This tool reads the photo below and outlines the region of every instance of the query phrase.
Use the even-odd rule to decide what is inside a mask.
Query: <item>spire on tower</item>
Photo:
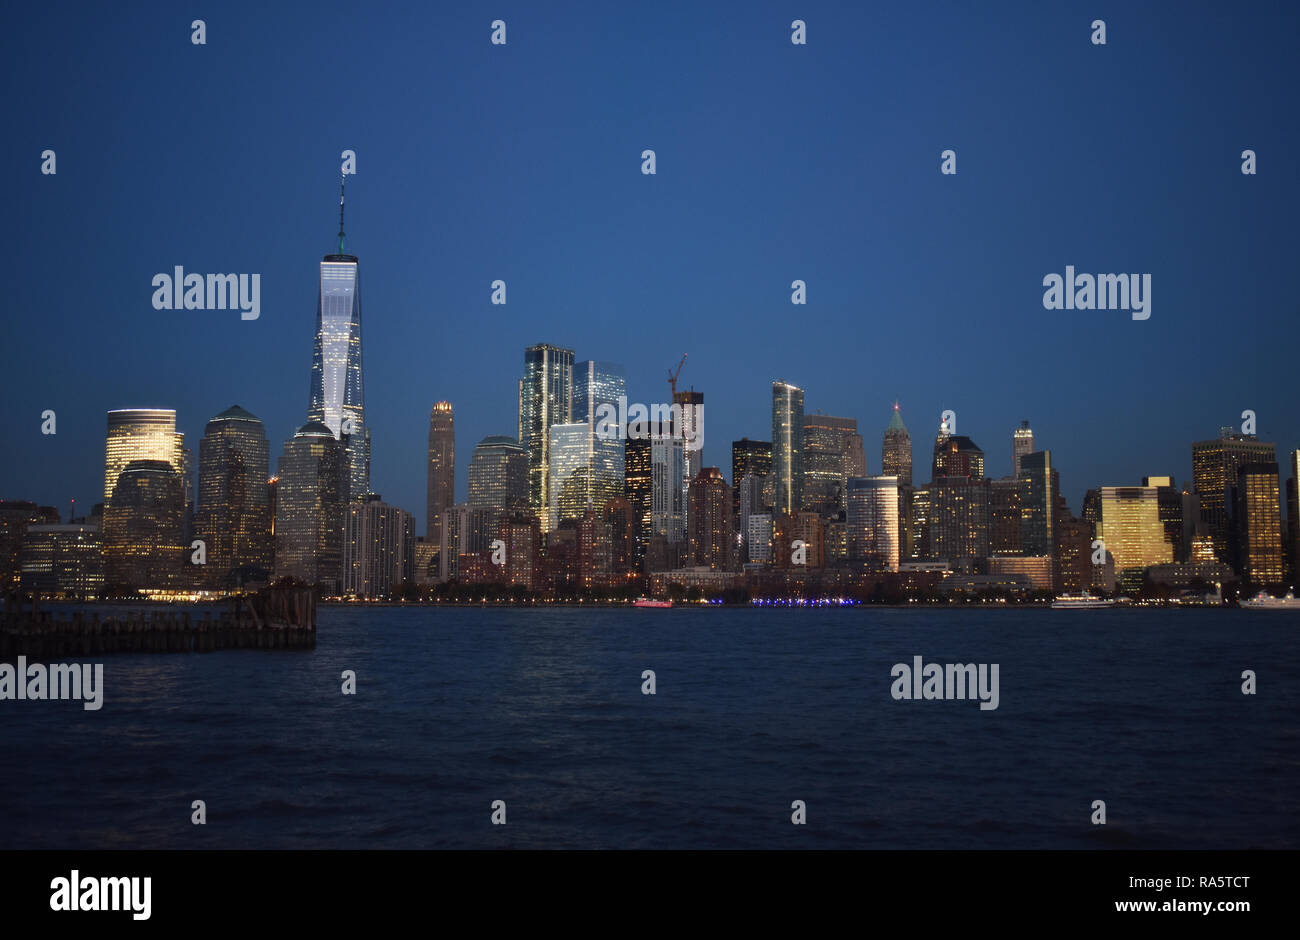
[[[340,228],[338,233],[339,243],[339,255],[344,254],[344,200],[345,194],[346,172],[341,177],[340,206]]]

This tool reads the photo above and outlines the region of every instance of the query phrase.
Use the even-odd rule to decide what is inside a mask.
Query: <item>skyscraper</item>
[[[846,485],[850,466],[857,466],[864,462],[856,419],[817,414],[803,416],[803,508],[830,517],[844,508]]]
[[[985,480],[966,475],[937,477],[929,488],[929,550],[932,557],[955,563],[986,558],[989,554],[989,487]]]
[[[1141,570],[1154,565],[1172,563],[1174,552],[1166,539],[1164,528],[1160,518],[1158,491],[1156,487],[1118,486],[1103,486],[1100,490],[1100,520],[1097,526],[1096,537],[1104,542],[1106,550],[1113,556],[1116,572],[1126,572],[1126,582],[1133,587]]]
[[[1225,564],[1236,566],[1236,534],[1231,527],[1231,490],[1236,485],[1238,468],[1249,463],[1276,463],[1276,444],[1259,441],[1254,435],[1239,434],[1233,428],[1220,428],[1220,437],[1216,440],[1193,443],[1193,488],[1201,503],[1201,518],[1213,543],[1216,556]]]
[[[347,507],[346,529],[343,541],[343,593],[363,597],[389,597],[394,589],[414,580],[414,517],[408,512],[384,503],[378,495],[370,494],[364,501],[355,501]]]
[[[848,558],[876,571],[898,571],[900,560],[899,490],[897,478],[892,476],[862,477],[847,480],[847,506],[846,521]]]
[[[804,471],[803,464],[803,439],[804,391],[779,379],[772,383],[772,462],[775,479],[774,509],[777,514],[789,514],[797,512],[802,508]]]
[[[688,446],[684,447],[685,471],[685,481],[688,488],[699,474],[702,466],[704,425],[703,420],[704,393],[691,389],[673,393],[673,403],[680,406],[682,417],[682,428],[680,432]],[[689,518],[689,503],[686,511]]]
[[[985,477],[984,452],[967,436],[950,434],[942,427],[936,439],[932,472],[932,480],[947,476],[968,476],[976,481]]]
[[[1059,478],[1051,463],[1051,450],[1038,452],[1026,452],[1019,457],[1017,466],[1021,484],[1021,536],[1023,554],[1031,556],[1053,555],[1055,551],[1056,539],[1055,527],[1057,498],[1059,494]]]
[[[674,432],[670,424],[665,424],[654,430],[650,443],[651,473],[651,504],[650,537],[661,536],[670,544],[682,543],[687,539],[684,477],[685,473],[685,456],[682,436]]]
[[[1023,420],[1019,428],[1013,432],[1012,453],[1012,476],[1020,476],[1021,461],[1022,457],[1034,451],[1034,436],[1027,420]]]
[[[119,475],[110,498],[105,505],[103,523],[104,578],[106,587],[136,589],[173,589],[190,585],[195,574],[184,539],[184,491],[179,470],[166,460],[136,460],[129,462]]]
[[[897,477],[900,487],[910,487],[912,483],[912,447],[908,431],[901,417],[899,404],[894,402],[890,421],[883,435],[882,448],[882,475]]]
[[[593,490],[592,472],[594,439],[591,426],[585,422],[553,425],[549,429],[548,473],[550,490],[547,502],[549,518],[544,530],[550,532],[557,529],[561,521],[581,519],[589,508],[600,509],[603,505],[596,505],[596,495]]]
[[[733,498],[733,516],[738,518],[741,510],[739,487],[746,476],[752,476],[760,480],[767,478],[772,472],[772,442],[762,441],[754,441],[743,437],[740,441],[732,441],[732,457],[731,462]]]
[[[199,449],[199,477],[195,519],[195,535],[205,543],[206,565],[203,571],[207,586],[217,589],[241,585],[246,574],[259,579],[269,578],[272,561],[271,523],[269,508],[269,448],[262,421],[236,404],[208,421]]]
[[[346,468],[344,501],[362,499],[369,491],[370,435],[365,420],[361,330],[362,322],[358,258],[344,251],[343,198],[341,193],[338,253],[325,255],[319,265],[319,288],[308,417],[308,421],[323,424],[336,439],[344,444]]]
[[[338,592],[341,580],[342,546],[350,466],[345,443],[338,440],[329,427],[320,422],[308,421],[285,444],[277,468],[275,534],[275,577],[295,577],[309,584],[321,584],[328,593]]]
[[[1261,585],[1281,583],[1286,575],[1282,543],[1277,463],[1251,463],[1239,466],[1234,494],[1234,528],[1238,533],[1238,571],[1251,583]]]
[[[426,509],[426,540],[436,544],[440,543],[440,525],[443,511],[454,503],[455,473],[454,414],[452,403],[441,401],[434,404],[431,410],[428,443],[427,496]]]
[[[528,455],[514,438],[500,435],[493,435],[484,438],[476,447],[468,467],[468,505],[472,508],[497,508],[513,511],[529,508],[528,489]]]
[[[653,481],[652,448],[650,439],[629,437],[625,442],[625,475],[624,494],[631,506],[636,538],[638,560],[643,559],[652,530]]]
[[[1188,541],[1185,534],[1185,502],[1183,493],[1175,486],[1173,476],[1148,476],[1143,478],[1142,485],[1156,487],[1160,519],[1165,532],[1166,540],[1170,543],[1175,561],[1184,561],[1186,557],[1185,547]]]
[[[602,416],[618,413],[619,404],[626,396],[626,381],[623,367],[615,363],[590,361],[577,362],[574,369],[573,423],[587,423],[591,437],[588,468],[589,494],[593,508],[599,512],[609,500],[624,495],[625,449],[624,432],[615,421],[602,420]]]
[[[119,476],[129,463],[142,460],[162,460],[170,464],[180,476],[184,475],[186,467],[184,456],[184,435],[176,431],[176,412],[171,409],[121,409],[107,412],[104,498],[107,503]],[[182,478],[183,497],[188,501],[189,489]]]
[[[732,554],[732,519],[730,490],[718,467],[703,468],[690,484],[688,521],[690,532],[690,547],[693,565],[718,570],[730,570]]]
[[[1013,477],[989,480],[989,510],[990,556],[1011,556],[1023,554],[1022,511],[1022,482]]]
[[[567,425],[573,423],[573,377],[574,355],[572,350],[544,344],[527,347],[524,357],[524,373],[518,384],[518,441],[529,456],[529,506],[539,514],[543,527],[547,526],[550,515],[548,503],[550,491],[549,458],[549,429],[555,425]]]

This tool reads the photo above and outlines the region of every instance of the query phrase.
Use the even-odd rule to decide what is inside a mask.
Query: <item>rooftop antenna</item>
[[[345,194],[346,172],[341,177],[340,206],[340,227],[338,235],[339,241],[339,255],[344,254],[344,202]]]

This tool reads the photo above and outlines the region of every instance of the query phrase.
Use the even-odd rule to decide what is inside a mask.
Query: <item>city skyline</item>
[[[23,10],[24,23],[52,57],[38,65],[21,49],[11,65],[18,76],[51,68],[99,69],[112,91],[127,88],[108,56],[131,55],[170,76],[167,90],[119,95],[129,104],[113,118],[24,78],[15,85],[18,136],[59,151],[59,174],[43,178],[22,146],[1,158],[17,186],[15,211],[32,225],[9,251],[19,271],[8,324],[17,346],[68,351],[82,376],[71,383],[43,356],[15,362],[5,387],[15,421],[12,458],[0,469],[0,497],[93,506],[104,411],[141,406],[175,409],[184,439],[197,443],[207,420],[235,403],[262,417],[274,453],[303,424],[302,387],[320,255],[332,251],[340,152],[355,148],[358,174],[348,181],[348,250],[366,258],[367,429],[372,433],[372,490],[423,518],[425,443],[420,432],[436,400],[457,406],[456,502],[461,502],[473,443],[513,429],[519,349],[543,341],[625,365],[630,400],[668,401],[665,371],[689,352],[681,384],[708,394],[709,420],[701,466],[729,467],[729,441],[769,438],[767,385],[778,376],[807,390],[806,412],[855,417],[867,442],[867,473],[881,473],[875,439],[899,399],[922,467],[939,413],[956,410],[958,431],[986,449],[991,477],[1009,473],[1009,435],[1026,416],[1052,456],[1072,510],[1087,489],[1163,474],[1190,481],[1189,442],[1212,438],[1249,408],[1283,453],[1300,444],[1300,421],[1289,413],[1289,352],[1297,338],[1286,235],[1298,185],[1279,158],[1295,150],[1296,129],[1275,119],[1295,12],[1249,12],[1205,30],[1197,19],[1134,11],[1114,23],[1104,50],[1078,40],[1075,17],[1025,7],[1023,28],[1040,38],[1030,49],[977,18],[937,33],[906,13],[879,24],[865,11],[836,11],[833,31],[809,9],[810,45],[790,48],[784,11],[773,5],[739,23],[711,9],[692,14],[702,46],[683,45],[671,11],[644,13],[645,49],[608,49],[581,16],[516,21],[509,46],[494,50],[471,14],[453,16],[437,36],[406,40],[397,18],[381,13],[353,32],[323,11],[319,26],[334,43],[410,42],[338,104],[314,89],[320,49],[302,50],[292,16],[275,10],[231,54],[250,65],[216,88],[211,52],[231,39],[215,23],[209,48],[160,42],[132,10],[90,35],[49,11]],[[1044,311],[1041,278],[1069,262],[1085,270],[1150,270],[1158,297],[1148,322],[1107,311]],[[261,272],[262,316],[248,323],[228,311],[152,311],[148,278],[181,262],[187,270]],[[159,103],[201,89],[213,112],[239,106],[259,147],[209,137],[206,115],[175,108],[177,153],[160,162],[150,143]],[[464,105],[410,126],[390,90],[427,80],[431,48],[447,73],[475,76]],[[1109,115],[1107,135],[1047,118],[1062,97],[1082,93]],[[1017,75],[1055,75],[1052,87],[963,73],[965,62],[1015,59]],[[567,102],[525,80],[559,55],[572,63]],[[894,97],[866,128],[841,119],[885,78]],[[70,227],[101,199],[121,237]],[[857,64],[867,41],[876,69],[827,88],[824,73]],[[677,52],[680,73],[660,86],[646,78],[663,49]],[[263,59],[285,65],[271,102],[259,101]],[[732,108],[678,111],[684,86]],[[1259,175],[1242,176],[1237,155],[1247,146],[1260,153]],[[618,76],[617,92],[579,82],[604,70]],[[939,174],[940,150],[957,150],[959,174]],[[642,148],[657,149],[658,175],[639,173]],[[932,50],[938,70],[911,59],[917,42]],[[789,303],[793,279],[807,281],[807,305]],[[776,179],[780,198],[765,209],[752,204]],[[508,283],[508,305],[490,303],[493,279]],[[1199,68],[1169,70],[1173,46]],[[106,160],[91,142],[111,136],[120,145]],[[46,409],[59,415],[56,435],[39,434]],[[1209,102],[1195,114],[1161,102]],[[755,54],[771,59],[770,77],[751,65]],[[552,153],[556,126],[572,143]],[[1170,161],[1161,140],[1184,148]],[[545,45],[524,40],[544,27]]]

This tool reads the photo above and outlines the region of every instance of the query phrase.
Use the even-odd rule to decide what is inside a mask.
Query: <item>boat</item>
[[[1254,598],[1242,600],[1239,605],[1246,609],[1300,609],[1300,600],[1295,597],[1291,590],[1284,597],[1280,598],[1272,596],[1266,591],[1260,591]]]
[[[1091,609],[1112,607],[1116,602],[1112,599],[1093,596],[1085,592],[1078,594],[1065,594],[1057,596],[1050,606],[1055,609]]]
[[[674,603],[670,600],[656,600],[641,596],[636,599],[633,604],[634,607],[655,608],[671,608]]]

